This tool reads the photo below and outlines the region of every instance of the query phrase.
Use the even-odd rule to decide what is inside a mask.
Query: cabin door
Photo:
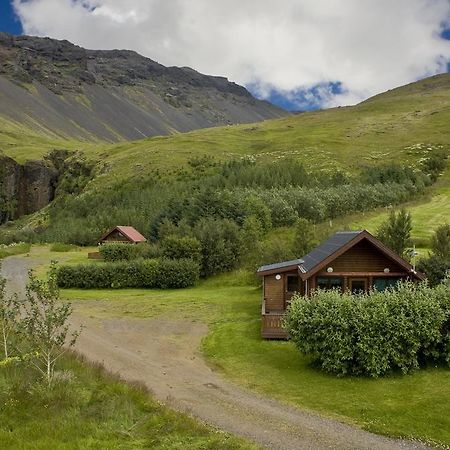
[[[366,278],[352,278],[350,279],[349,280],[349,289],[352,294],[359,294],[367,292],[368,288],[368,279]]]

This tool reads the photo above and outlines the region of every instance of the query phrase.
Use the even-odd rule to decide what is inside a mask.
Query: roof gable
[[[103,236],[101,237],[100,241],[103,241],[115,231],[119,232],[130,241],[136,243],[142,242],[146,242],[147,240],[142,234],[133,227],[131,226],[117,226],[111,230]]]
[[[401,267],[407,272],[419,279],[425,279],[424,275],[414,271],[412,265],[398,255],[367,231],[367,230],[355,232],[345,232],[337,233],[307,255],[303,257],[306,263],[300,267],[300,275],[302,279],[308,279],[358,243],[365,239],[377,250],[389,259]]]

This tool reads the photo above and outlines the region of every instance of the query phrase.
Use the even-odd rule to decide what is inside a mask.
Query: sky
[[[189,66],[203,73],[224,76],[246,87],[256,96],[292,110],[306,110],[354,104],[383,91],[432,75],[450,71],[450,0],[142,0],[0,0],[0,30],[68,40],[84,47],[94,49],[132,49],[167,66]]]

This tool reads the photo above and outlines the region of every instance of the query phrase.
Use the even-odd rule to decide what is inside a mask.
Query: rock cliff
[[[22,165],[10,158],[5,156],[0,156],[0,222],[2,223],[8,220],[15,219],[23,215],[29,214],[39,210],[48,205],[54,198],[58,174],[56,170],[48,164],[42,161],[29,161]]]

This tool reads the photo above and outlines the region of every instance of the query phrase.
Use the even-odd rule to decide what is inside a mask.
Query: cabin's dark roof
[[[292,267],[301,265],[305,262],[304,261],[303,259],[297,259],[288,261],[261,266],[258,270],[258,272],[264,272],[269,271],[286,268],[287,267]]]
[[[343,232],[338,232],[328,239],[302,258],[304,262],[301,265],[305,273],[309,271],[321,263],[330,256],[364,231],[345,231]]]

